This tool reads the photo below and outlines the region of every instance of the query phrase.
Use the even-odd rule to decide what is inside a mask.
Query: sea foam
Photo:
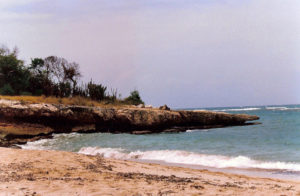
[[[191,130],[190,129],[186,130],[187,133],[198,132],[207,132],[210,130],[206,129],[195,129]]]
[[[75,133],[71,133],[67,134],[52,134],[53,138],[47,139],[43,139],[31,142],[27,142],[26,144],[20,145],[18,146],[21,147],[22,149],[35,150],[58,150],[56,145],[58,141],[60,141],[64,143],[68,143],[68,140],[74,138],[79,137],[83,134]]]
[[[233,157],[218,155],[211,155],[195,153],[185,151],[169,150],[147,151],[139,151],[129,152],[121,148],[111,148],[89,147],[85,147],[80,149],[79,153],[83,154],[92,155],[98,155],[102,156],[106,158],[127,159],[150,160],[158,161],[162,161],[168,163],[184,164],[204,166],[208,167],[223,168],[232,168],[255,169],[264,169],[281,170],[296,171],[300,171],[300,164],[288,162],[267,162],[255,160],[245,156],[239,156]]]
[[[248,111],[261,110],[261,108],[234,108],[230,109],[226,109],[218,110],[212,110],[215,111]]]
[[[294,110],[300,110],[300,108],[298,107],[291,108],[285,107],[265,107],[266,110],[277,110],[281,111]]]

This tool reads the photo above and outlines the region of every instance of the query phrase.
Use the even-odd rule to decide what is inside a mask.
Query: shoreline
[[[284,171],[279,169],[270,169],[248,168],[236,168],[232,167],[228,168],[222,168],[210,167],[206,166],[189,164],[177,163],[172,163],[161,161],[149,160],[129,159],[129,161],[137,162],[142,163],[156,164],[166,166],[185,168],[189,169],[202,170],[206,170],[212,172],[219,172],[227,174],[238,175],[244,175],[248,177],[259,178],[265,178],[277,180],[283,180],[299,182],[300,184],[300,172],[294,172],[288,171],[289,173],[284,175]]]
[[[261,168],[257,167],[257,168],[249,166],[249,167],[242,166],[240,167],[236,166],[226,167],[210,166],[206,165],[196,164],[177,162],[167,161],[169,160],[149,159],[141,158],[139,154],[135,155],[130,155],[117,150],[118,148],[108,148],[108,154],[101,150],[98,153],[97,146],[95,151],[87,152],[79,150],[80,151],[65,150],[57,148],[52,148],[54,149],[48,147],[44,148],[40,146],[39,142],[45,142],[50,141],[55,138],[53,135],[54,138],[48,138],[44,140],[33,141],[33,145],[36,141],[38,144],[37,146],[31,145],[27,146],[27,144],[21,145],[17,145],[18,148],[25,150],[46,150],[55,151],[70,152],[92,156],[101,156],[108,159],[113,159],[130,161],[142,163],[157,164],[167,166],[172,166],[192,169],[203,170],[208,170],[214,172],[221,172],[225,173],[241,175],[245,175],[251,177],[270,178],[282,180],[289,180],[300,181],[300,171],[296,170],[292,170],[279,168]],[[272,162],[268,162],[274,164],[279,163],[285,163],[279,161]],[[206,154],[206,156],[223,156],[221,155],[212,155]],[[110,150],[116,150],[114,153]],[[287,164],[292,164],[289,162],[285,162]],[[215,160],[218,162],[223,160]],[[259,161],[255,160],[251,159],[253,161]],[[103,148],[104,150],[107,148]]]
[[[0,148],[0,190],[1,194],[10,194],[14,193],[32,195],[54,195],[61,194],[84,195],[104,195],[108,194],[119,195],[132,195],[136,194],[145,195],[197,195],[201,194],[206,195],[247,195],[251,194],[258,195],[295,195],[300,193],[300,181],[283,180],[267,178],[250,177],[245,175],[232,174],[228,173],[194,169],[150,163],[143,163],[126,160],[121,160],[111,159],[69,152],[57,151],[31,150]]]

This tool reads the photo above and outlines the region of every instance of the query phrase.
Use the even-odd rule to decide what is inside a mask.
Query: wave
[[[207,132],[210,130],[206,129],[197,129],[189,130],[190,129],[186,130],[187,133],[198,132]]]
[[[53,134],[53,138],[51,139],[43,139],[31,142],[27,142],[26,144],[22,145],[17,145],[23,149],[34,150],[55,150],[60,148],[55,144],[60,141],[63,143],[68,143],[68,140],[74,138],[79,137],[83,134],[75,133],[70,133],[68,134]]]
[[[32,150],[51,150],[50,145],[48,145],[51,141],[51,139],[40,139],[42,140],[38,140],[33,142],[27,142],[26,144],[22,145],[17,145],[23,149]]]
[[[300,110],[300,108],[298,107],[293,108],[283,107],[265,107],[266,110],[277,110],[281,111],[292,110]]]
[[[261,110],[261,108],[234,108],[230,109],[226,109],[218,110],[212,110],[215,111],[248,111]]]
[[[260,110],[263,108],[252,107],[254,108],[233,108],[229,109],[213,110],[214,111],[222,112],[231,111],[251,111]],[[275,107],[275,106],[273,107],[269,106],[271,107],[266,107],[263,109],[270,110],[274,110],[285,111],[300,110],[300,107],[289,108],[287,107],[279,106]]]
[[[92,155],[98,155],[102,156],[106,158],[125,159],[149,160],[158,161],[162,161],[168,163],[187,164],[191,165],[195,165],[218,168],[230,168],[253,169],[258,169],[279,170],[296,171],[300,171],[300,164],[296,163],[286,162],[266,162],[250,159],[249,157],[243,156],[231,157],[219,155],[211,155],[195,153],[185,151],[169,150],[147,151],[139,151],[129,152],[121,148],[111,148],[89,147],[85,147],[80,149],[79,153],[83,154]]]

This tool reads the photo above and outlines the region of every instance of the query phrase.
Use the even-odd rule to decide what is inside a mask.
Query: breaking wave
[[[206,129],[197,129],[189,130],[190,129],[186,130],[187,133],[198,132],[207,132],[210,130]]]
[[[270,110],[287,111],[300,110],[300,107],[294,107],[288,108],[290,107],[279,106],[275,107],[271,106],[269,107],[267,106],[263,108],[254,107],[248,108],[236,108],[224,109],[212,110],[215,111],[221,112],[232,111],[253,111],[265,109],[266,110]]]
[[[97,155],[102,156],[106,158],[125,159],[150,160],[158,161],[162,161],[168,163],[187,164],[192,165],[196,165],[209,167],[222,168],[230,168],[253,169],[262,169],[277,170],[296,171],[300,171],[300,164],[296,163],[286,162],[266,162],[250,159],[249,157],[243,156],[231,157],[219,155],[213,155],[201,154],[184,151],[169,150],[147,151],[139,151],[129,152],[121,148],[111,148],[89,147],[85,147],[80,149],[79,153],[83,154],[92,155]]]
[[[19,145],[22,149],[35,150],[59,150],[59,146],[57,146],[58,141],[59,142],[64,143],[68,143],[70,139],[79,137],[82,135],[78,133],[71,133],[69,134],[53,134],[53,139],[43,139],[31,142],[27,142],[27,143],[23,145]]]
[[[265,107],[266,110],[277,110],[281,111],[294,110],[300,110],[300,108],[298,107],[293,108],[283,107]]]
[[[226,109],[218,110],[212,110],[215,111],[248,111],[261,110],[261,108],[234,108],[230,109]]]

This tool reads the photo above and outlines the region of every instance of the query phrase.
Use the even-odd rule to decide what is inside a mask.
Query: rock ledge
[[[32,138],[47,137],[53,133],[63,133],[78,132],[82,133],[99,132],[124,133],[143,134],[165,132],[180,132],[189,129],[209,128],[218,127],[242,125],[248,125],[247,121],[259,120],[258,116],[242,114],[231,114],[218,112],[204,111],[185,111],[163,110],[148,108],[106,108],[94,107],[72,106],[49,104],[25,104],[18,101],[0,100],[0,140],[2,140],[2,146],[9,145],[12,140],[19,140],[17,143],[25,142]]]

